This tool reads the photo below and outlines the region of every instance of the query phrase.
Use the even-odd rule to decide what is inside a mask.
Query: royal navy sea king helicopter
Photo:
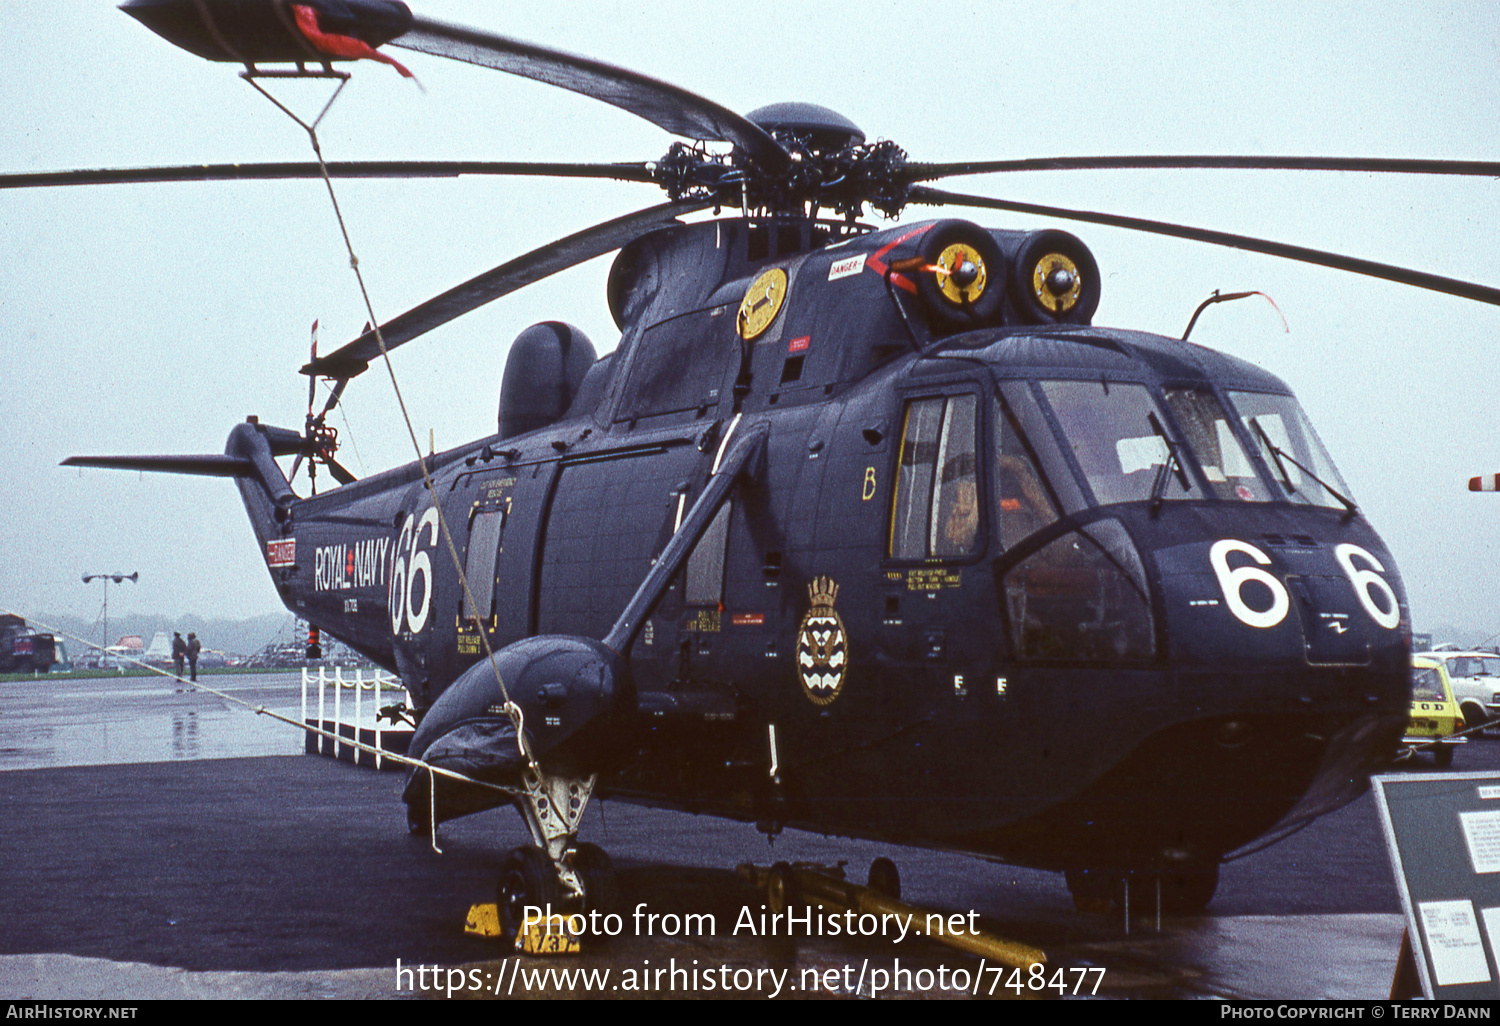
[[[519,808],[534,841],[508,854],[498,887],[512,929],[524,904],[608,908],[617,893],[608,855],[577,837],[583,807],[598,796],[832,834],[943,848],[1065,872],[1079,902],[1109,895],[1127,878],[1160,884],[1166,905],[1196,909],[1212,899],[1222,857],[1351,801],[1400,738],[1408,713],[1409,614],[1398,571],[1284,381],[1250,363],[1181,340],[1091,325],[1102,275],[1085,244],[1063,230],[996,230],[951,217],[876,229],[859,221],[868,207],[894,218],[907,204],[962,205],[1094,221],[1313,261],[1496,304],[1497,290],[1386,265],[1200,229],[944,192],[921,181],[1022,167],[1295,167],[1496,175],[1494,164],[1418,161],[1164,156],[920,164],[824,107],[788,102],[741,116],[675,87],[581,57],[413,16],[404,4],[377,0],[128,0],[123,10],[200,57],[246,65],[246,75],[324,74],[387,43],[530,77],[614,103],[687,139],[647,164],[284,164],[10,175],[4,185],[323,175],[560,174],[657,183],[669,200],[534,250],[411,310],[302,368],[333,382],[332,399],[297,432],[249,420],[233,428],[222,456],[74,457],[67,464],[234,477],[285,606],[402,677],[420,715],[410,754],[473,783],[415,770],[405,791],[413,829],[507,802]],[[530,326],[511,345],[495,433],[424,460],[358,480],[337,463],[327,413],[372,361],[444,322],[559,270],[618,248],[607,295],[621,338],[606,356],[562,321]],[[302,497],[288,483],[303,463],[331,471],[339,486]],[[685,224],[681,216],[710,208],[727,216]]]

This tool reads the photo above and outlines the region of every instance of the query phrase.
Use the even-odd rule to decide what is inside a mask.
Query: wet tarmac
[[[1095,997],[1382,998],[1388,994],[1402,930],[1399,906],[1373,804],[1367,797],[1264,852],[1225,866],[1219,894],[1206,916],[1165,921],[1075,912],[1060,875],[990,864],[961,856],[786,832],[772,846],[751,825],[599,802],[587,814],[583,835],[608,849],[618,866],[627,915],[609,947],[566,959],[514,959],[492,942],[462,932],[469,906],[492,899],[499,860],[526,836],[516,815],[500,809],[443,826],[437,844],[407,835],[400,777],[301,754],[301,733],[216,699],[149,678],[0,683],[0,812],[8,828],[0,836],[0,998],[310,997],[581,996],[866,996]],[[847,860],[855,880],[879,854],[897,861],[908,901],[948,912],[975,911],[991,933],[1043,948],[1050,958],[1046,987],[928,940],[912,937],[766,937],[742,924],[759,913],[762,897],[732,872],[740,862]],[[296,717],[302,704],[296,675],[205,678],[204,683]],[[1485,740],[1460,751],[1454,770],[1488,769],[1500,763],[1500,743]],[[658,914],[651,931],[629,913]],[[610,974],[562,980],[559,970]]]
[[[0,683],[0,770],[204,759],[264,755],[294,755],[303,751],[303,739],[295,729],[167,677],[120,676],[91,679],[37,677],[33,679]],[[252,705],[265,707],[296,719],[301,711],[301,674],[284,672],[261,675],[203,675],[201,683]]]

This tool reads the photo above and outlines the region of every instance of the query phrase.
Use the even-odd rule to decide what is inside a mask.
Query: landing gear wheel
[[[899,899],[901,895],[901,883],[898,869],[891,859],[884,857],[878,857],[871,864],[868,876],[868,887],[879,894],[892,899]]]
[[[1454,746],[1450,745],[1438,745],[1433,750],[1434,761],[1437,767],[1442,768],[1448,768],[1452,765],[1454,754]]]
[[[561,904],[561,887],[550,858],[538,847],[529,845],[514,848],[506,858],[497,885],[497,901],[504,937],[513,941],[524,923],[525,906],[531,905],[543,908],[550,903],[556,910]]]
[[[586,916],[596,911],[601,917],[617,913],[621,904],[617,875],[611,859],[603,849],[591,843],[581,843],[576,846],[572,859],[573,868],[578,873],[584,889],[583,912]]]
[[[766,881],[767,905],[772,913],[777,914],[784,912],[797,901],[797,888],[791,867],[786,862],[776,862],[769,870]]]
[[[1177,872],[1160,874],[1162,914],[1179,915],[1191,915],[1204,911],[1215,895],[1219,879],[1219,865],[1197,866]],[[1143,896],[1145,901],[1154,901],[1154,894]]]

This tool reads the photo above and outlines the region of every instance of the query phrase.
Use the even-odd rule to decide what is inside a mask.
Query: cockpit
[[[1200,386],[1166,387],[1158,397],[1143,383],[1042,379],[1032,388],[1020,383],[1002,393],[1016,406],[1041,405],[1049,412],[1087,489],[1088,504],[1102,506],[1125,502],[1212,499],[1236,502],[1288,502],[1346,508],[1348,491],[1294,397],[1286,394],[1228,391],[1229,410],[1210,389]],[[1271,473],[1263,477],[1249,457],[1235,425]],[[1051,476],[1069,476],[1071,468],[1053,463]],[[1037,429],[1045,428],[1043,414],[1029,414]]]
[[[998,360],[993,398],[965,389],[942,395],[915,395],[906,402],[887,556],[891,561],[971,563],[990,553],[1009,621],[1010,651],[1016,658],[1130,662],[1155,659],[1159,643],[1146,566],[1131,535],[1179,504],[1286,504],[1354,511],[1347,488],[1294,396],[1265,382],[1239,379],[1215,389],[1204,379],[1168,385],[1150,376],[1045,367],[1022,377]]]

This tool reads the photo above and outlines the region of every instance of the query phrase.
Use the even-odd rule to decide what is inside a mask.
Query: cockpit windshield
[[[1271,471],[1281,498],[1305,504],[1353,509],[1350,492],[1316,435],[1297,401],[1290,395],[1249,392],[1230,392],[1229,397],[1255,445]]]
[[[1229,416],[1213,393],[1204,388],[1166,388],[1165,393],[1166,403],[1184,434],[1187,447],[1197,458],[1212,492],[1219,499],[1246,501],[1267,501],[1272,498],[1234,433]]]
[[[1099,505],[1155,499],[1199,499],[1203,497],[1184,456],[1184,441],[1170,434],[1159,408],[1144,385],[1102,381],[1042,381],[1043,391]]]
[[[1032,473],[1045,468],[1055,505],[1038,514],[1041,524],[1088,505],[1211,499],[1235,502],[1294,502],[1356,511],[1348,489],[1294,397],[1286,394],[1240,391],[1220,393],[1204,384],[1165,385],[1159,393],[1145,383],[1099,379],[1051,379],[999,382],[1007,415],[1021,424],[1039,463]],[[1023,446],[1000,439],[1000,510],[1027,508],[1028,493],[1019,483],[1008,493],[1006,472],[1021,455]],[[1082,493],[1064,453],[1070,452],[1092,495]],[[1058,429],[1057,446],[1037,398],[1044,398]],[[1002,516],[1002,534],[1012,534]]]

